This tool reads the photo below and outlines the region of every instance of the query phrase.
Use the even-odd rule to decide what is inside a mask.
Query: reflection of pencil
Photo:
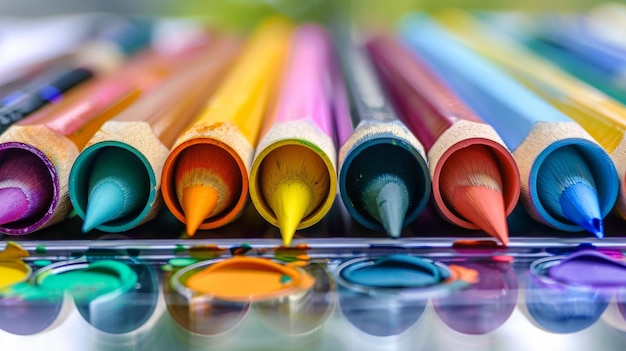
[[[281,19],[272,19],[265,22],[256,30],[238,61],[203,111],[189,128],[179,137],[165,163],[162,178],[162,193],[167,206],[176,217],[187,224],[187,235],[192,235],[199,229],[212,229],[231,222],[240,214],[248,195],[248,173],[265,110],[283,61],[291,29],[290,25]]]
[[[427,149],[435,202],[440,212],[447,220],[466,228],[482,230],[506,244],[508,243],[508,230],[505,217],[511,213],[518,201],[520,189],[518,168],[512,156],[494,130],[473,113],[421,60],[391,38],[379,37],[369,42],[367,46],[396,105],[408,126]]]
[[[330,42],[326,32],[320,27],[312,25],[304,25],[295,32],[292,41],[289,61],[285,73],[285,78],[277,102],[275,113],[267,119],[264,131],[258,146],[251,170],[250,192],[253,203],[261,215],[272,224],[279,227],[285,245],[289,246],[296,229],[306,228],[318,222],[330,209],[336,194],[336,150],[333,137],[334,133],[330,93],[325,84],[331,81],[331,59]]]
[[[478,24],[472,24],[468,19],[467,26],[463,25],[465,35],[475,49],[506,69],[520,81],[581,125],[611,156],[617,169],[617,174],[623,177],[626,173],[626,134],[626,107],[605,96],[600,92],[564,72],[557,67],[538,57],[506,38],[491,35],[487,36]],[[622,187],[622,192],[618,199],[616,209],[622,217],[626,218],[626,193]],[[483,42],[487,38],[498,45],[478,46],[478,41]],[[459,22],[460,25],[467,22]]]
[[[344,204],[354,219],[363,225],[374,230],[385,230],[389,236],[397,238],[404,226],[415,220],[426,204],[431,195],[431,181],[424,149],[422,145],[398,118],[384,95],[371,62],[363,51],[356,48],[350,40],[341,36],[336,45],[340,54],[343,70],[351,96],[353,132],[347,140],[339,140],[342,144],[339,154],[339,189]]]
[[[163,164],[176,138],[198,111],[207,95],[215,88],[218,77],[234,56],[238,46],[233,39],[223,38],[210,45],[209,49],[191,58],[183,57],[176,65],[185,67],[178,70],[161,86],[103,125],[90,141],[78,157],[70,173],[70,199],[79,216],[85,219],[83,230],[87,231],[95,227],[104,231],[124,231],[137,226],[153,218],[159,210],[159,181]],[[110,199],[113,191],[118,193]]]
[[[618,190],[618,182],[614,165],[602,148],[577,124],[544,101],[461,45],[431,20],[418,16],[407,19],[402,29],[404,40],[421,53],[473,108],[498,131],[513,153],[519,165],[522,183],[522,199],[527,210],[536,219],[557,229],[568,231],[579,231],[586,227],[600,238],[603,234],[602,219],[610,210],[615,202]],[[579,201],[575,190],[585,188],[587,203]],[[585,208],[597,207],[597,214],[585,213]],[[588,169],[591,179],[585,176],[579,169]],[[563,158],[549,156],[556,152]],[[567,163],[569,167],[560,167]]]
[[[161,55],[146,53],[131,61],[128,67],[113,75],[90,82],[67,94],[62,102],[47,107],[12,126],[0,138],[0,154],[3,158],[0,168],[1,177],[0,191],[3,195],[3,207],[0,211],[0,231],[10,234],[26,234],[38,229],[58,222],[66,216],[70,208],[68,193],[68,180],[70,169],[79,152],[90,138],[106,120],[117,114],[133,102],[141,92],[148,92],[163,75],[164,60]]]

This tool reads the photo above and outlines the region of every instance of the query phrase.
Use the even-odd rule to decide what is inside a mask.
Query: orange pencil
[[[228,223],[235,219],[241,211],[247,199],[249,170],[265,112],[285,58],[292,26],[281,19],[272,19],[263,23],[252,36],[236,65],[189,129],[180,136],[165,163],[162,178],[162,191],[165,202],[172,213],[187,226],[187,234],[191,236],[199,229],[212,229]]]

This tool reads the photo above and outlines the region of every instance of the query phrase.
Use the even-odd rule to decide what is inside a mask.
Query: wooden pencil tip
[[[296,230],[302,220],[306,214],[313,201],[313,192],[307,183],[297,180],[286,180],[277,185],[270,199],[268,199],[269,204],[275,214],[285,247],[290,245]]]
[[[219,195],[218,191],[212,187],[203,185],[191,185],[183,189],[181,205],[185,217],[186,231],[188,236],[193,236],[205,219],[212,215],[218,205]]]
[[[382,224],[386,232],[390,237],[395,238],[400,237],[409,203],[409,196],[408,191],[404,183],[398,179],[394,180],[385,178],[380,182],[371,182],[363,192],[363,202],[368,213]]]
[[[2,225],[24,219],[27,214],[29,206],[29,201],[24,191],[16,187],[9,187],[7,188],[0,188],[0,206],[0,225]]]
[[[453,199],[453,209],[463,217],[477,226],[490,235],[500,240],[505,246],[509,243],[508,228],[506,220],[506,214],[503,197],[502,193],[498,190],[479,186],[461,186],[456,189]]]
[[[85,218],[83,224],[82,231],[87,232],[107,222],[117,219],[124,215],[125,211],[125,207],[124,192],[116,182],[109,182],[105,181],[100,183],[91,190],[88,200],[85,212]]]

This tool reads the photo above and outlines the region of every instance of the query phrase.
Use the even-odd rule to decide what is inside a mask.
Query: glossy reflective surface
[[[293,248],[282,248],[277,229],[266,225],[253,211],[224,229],[201,232],[192,239],[184,239],[180,225],[164,216],[145,226],[124,234],[80,233],[80,221],[75,218],[29,237],[2,237],[5,241],[13,238],[31,254],[25,260],[34,272],[29,281],[14,286],[0,298],[0,345],[8,350],[297,350],[585,350],[622,350],[626,340],[626,287],[615,286],[607,290],[553,284],[530,270],[533,263],[564,257],[582,249],[593,250],[617,261],[623,261],[626,244],[622,221],[614,217],[607,220],[607,239],[598,240],[581,233],[566,234],[552,231],[531,222],[521,212],[510,218],[511,242],[508,248],[497,247],[487,236],[478,232],[459,230],[426,213],[396,241],[380,233],[367,231],[346,218],[340,207],[312,229],[299,232]],[[229,259],[235,255],[266,258],[287,265],[299,260],[302,270],[316,281],[310,288],[258,301],[225,301],[201,294],[183,295],[169,281],[173,275],[189,266]],[[36,289],[34,276],[54,267],[98,262],[113,260],[129,267],[138,278],[133,288],[114,296],[101,294],[89,302],[78,301],[69,293],[59,295]],[[385,260],[373,273],[360,270],[370,262],[379,262],[386,257],[407,257],[398,276],[389,277]],[[477,274],[479,280],[450,286],[448,276],[459,268]],[[357,275],[347,284],[341,280],[341,272],[347,265]],[[412,279],[411,285],[400,282],[403,274]],[[443,267],[439,273],[424,263]],[[593,267],[589,267],[580,274],[591,274]]]

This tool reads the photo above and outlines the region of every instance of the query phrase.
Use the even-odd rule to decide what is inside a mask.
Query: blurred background
[[[48,0],[0,0],[0,16],[44,16],[91,12],[106,12],[130,14],[150,14],[200,17],[204,17],[211,21],[227,25],[246,26],[253,20],[269,13],[282,13],[297,19],[307,19],[325,15],[334,8],[341,6],[357,19],[369,22],[389,22],[395,20],[405,12],[411,10],[432,10],[449,6],[459,6],[467,9],[524,10],[531,11],[554,10],[585,10],[601,2],[590,0],[524,0],[403,0],[279,0],[186,0],[180,1],[168,0]]]

